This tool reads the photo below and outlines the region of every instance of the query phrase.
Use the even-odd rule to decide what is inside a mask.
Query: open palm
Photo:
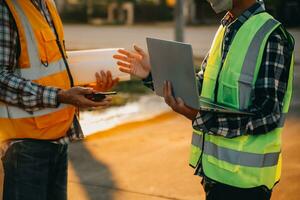
[[[140,78],[146,78],[149,74],[151,70],[151,68],[148,54],[145,53],[142,49],[135,45],[133,49],[136,51],[132,52],[122,49],[118,50],[118,54],[113,57],[119,61],[117,63],[120,71],[136,76]]]

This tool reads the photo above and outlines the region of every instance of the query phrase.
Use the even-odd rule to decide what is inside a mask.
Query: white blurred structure
[[[95,73],[101,70],[106,71],[111,71],[113,78],[119,77],[120,81],[125,81],[130,80],[130,75],[122,72],[118,69],[116,61],[113,59],[113,55],[117,54],[117,50],[121,48],[117,48],[115,49],[96,49],[92,50],[72,51],[67,51],[69,66],[70,64],[70,70],[74,80],[75,85],[83,85],[93,83],[95,82]]]
[[[149,94],[151,95],[142,96],[136,101],[130,102],[123,106],[117,107],[111,107],[101,112],[96,110],[92,111],[87,111],[81,112],[80,117],[80,123],[85,136],[91,135],[100,131],[105,131],[120,125],[135,122],[143,121],[151,119],[156,117],[160,115],[171,111],[170,107],[165,104],[164,99],[153,94]]]

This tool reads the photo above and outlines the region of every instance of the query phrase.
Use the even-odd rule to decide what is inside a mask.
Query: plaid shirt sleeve
[[[278,126],[283,106],[283,102],[288,82],[291,56],[290,51],[290,46],[285,38],[279,29],[272,33],[268,40],[266,48],[264,53],[262,65],[259,72],[257,80],[255,84],[254,94],[252,99],[253,105],[249,108],[250,112],[255,113],[255,116],[248,117],[229,114],[217,114],[209,112],[199,112],[196,118],[193,122],[193,127],[198,130],[211,134],[219,135],[224,137],[231,138],[246,134],[263,134],[272,131]]]
[[[45,87],[24,79],[15,74],[14,72],[17,67],[17,49],[19,48],[18,43],[18,35],[15,23],[11,14],[6,5],[1,0],[0,5],[0,101],[6,102],[6,103],[20,107],[29,112],[39,110],[46,107],[58,107],[57,94],[59,89],[51,87]]]
[[[144,85],[154,91],[154,87],[153,83],[152,74],[151,73],[148,75],[149,76],[144,79],[142,79]]]

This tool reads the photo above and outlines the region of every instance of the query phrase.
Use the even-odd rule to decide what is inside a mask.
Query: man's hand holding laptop
[[[187,106],[182,99],[178,97],[176,100],[172,94],[172,86],[170,81],[166,81],[164,85],[164,97],[165,101],[172,109],[174,111],[186,117],[191,120],[194,120],[196,117],[199,111],[199,110],[194,109]]]
[[[139,47],[135,45],[134,46],[134,50],[133,52],[125,50],[122,50],[122,49],[118,51],[119,55],[114,55],[114,58],[119,61],[117,63],[120,71],[136,76],[142,79],[144,79],[148,77],[151,71],[151,66],[149,58],[149,56],[144,50]],[[194,120],[199,110],[194,109],[189,107],[185,105],[184,101],[180,98],[175,99],[173,95],[172,94],[172,86],[170,82],[166,80],[165,84],[164,85],[164,98],[166,103],[176,112],[183,115],[189,119]]]

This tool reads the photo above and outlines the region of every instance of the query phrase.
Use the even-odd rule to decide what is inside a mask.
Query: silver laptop
[[[193,60],[193,55],[192,46],[189,44],[152,38],[147,38],[147,43],[150,59],[152,75],[153,79],[154,87],[156,94],[163,97],[163,91],[164,83],[166,80],[171,82],[173,87],[173,93],[174,97],[181,97],[184,101],[186,105],[192,108],[207,111],[225,113],[239,114],[252,115],[251,113],[241,111],[227,107],[222,105],[218,105],[211,102],[207,99],[199,98],[199,93],[195,75],[195,70]]]

